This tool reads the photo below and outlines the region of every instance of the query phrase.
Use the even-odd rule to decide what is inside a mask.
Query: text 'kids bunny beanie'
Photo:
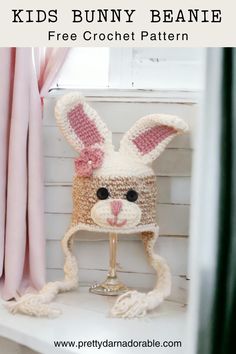
[[[37,316],[55,316],[61,312],[49,305],[57,293],[75,289],[78,285],[78,268],[77,261],[72,252],[73,244],[73,235],[79,231],[110,232],[123,234],[140,233],[150,264],[157,273],[157,282],[153,290],[147,293],[141,293],[137,291],[129,291],[119,296],[111,311],[113,316],[122,317],[138,317],[155,308],[170,294],[171,286],[171,275],[166,260],[154,253],[154,245],[158,235],[159,228],[156,222],[156,201],[157,197],[156,178],[151,164],[163,151],[173,137],[188,130],[186,123],[181,119],[174,116],[155,114],[146,116],[137,121],[134,125],[122,138],[119,150],[115,152],[112,142],[112,135],[95,110],[90,107],[78,93],[71,93],[58,100],[55,110],[56,119],[63,134],[79,155],[75,162],[75,175],[73,181],[73,210],[71,224],[62,241],[62,246],[65,258],[64,271],[65,275],[64,280],[47,283],[38,294],[26,294],[16,302],[8,306],[13,313],[19,312]]]

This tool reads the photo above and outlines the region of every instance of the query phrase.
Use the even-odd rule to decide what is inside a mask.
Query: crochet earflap
[[[173,137],[188,130],[186,123],[182,120],[174,116],[154,114],[139,119],[122,138],[118,152],[113,149],[111,133],[98,115],[84,100],[78,93],[72,93],[59,99],[56,105],[55,114],[58,125],[67,140],[77,152],[78,156],[75,161],[75,174],[73,180],[73,207],[71,224],[62,241],[62,247],[65,259],[64,268],[65,280],[47,283],[38,294],[26,294],[16,302],[12,303],[8,306],[13,313],[18,312],[38,316],[54,316],[60,313],[59,309],[52,308],[49,304],[58,293],[77,288],[78,284],[78,266],[76,258],[73,254],[73,236],[85,231],[127,234],[140,233],[149,262],[157,274],[157,281],[154,289],[144,294],[133,289],[120,296],[111,310],[112,316],[123,317],[139,317],[154,309],[170,294],[171,286],[171,276],[169,268],[165,260],[154,252],[154,246],[159,232],[159,228],[156,221],[156,211],[157,191],[155,174],[152,168],[152,163],[162,152]]]

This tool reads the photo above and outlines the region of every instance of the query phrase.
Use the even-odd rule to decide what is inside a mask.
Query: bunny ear
[[[153,162],[162,152],[170,141],[178,134],[188,131],[188,127],[186,123],[181,119],[175,116],[168,115],[164,115],[152,114],[144,117],[138,120],[134,125],[124,136],[121,141],[120,146],[120,150],[126,153],[129,152],[133,157],[137,158],[146,164]]]
[[[55,109],[55,116],[58,124],[63,134],[68,141],[74,148],[75,150],[79,152],[85,147],[98,146],[102,147],[106,145],[106,148],[112,148],[112,137],[110,132],[95,110],[90,107],[79,93],[71,93],[58,100]]]

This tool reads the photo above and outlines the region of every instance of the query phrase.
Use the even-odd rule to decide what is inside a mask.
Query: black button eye
[[[126,195],[126,199],[131,202],[135,202],[138,198],[138,193],[134,190],[130,189],[127,193]]]
[[[97,195],[98,199],[103,200],[107,199],[109,196],[109,191],[106,189],[108,188],[102,187],[97,190]]]

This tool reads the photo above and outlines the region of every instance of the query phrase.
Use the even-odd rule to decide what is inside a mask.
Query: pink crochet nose
[[[111,203],[111,207],[112,213],[114,216],[118,216],[119,212],[120,213],[122,206],[122,202],[118,200],[113,201]]]

